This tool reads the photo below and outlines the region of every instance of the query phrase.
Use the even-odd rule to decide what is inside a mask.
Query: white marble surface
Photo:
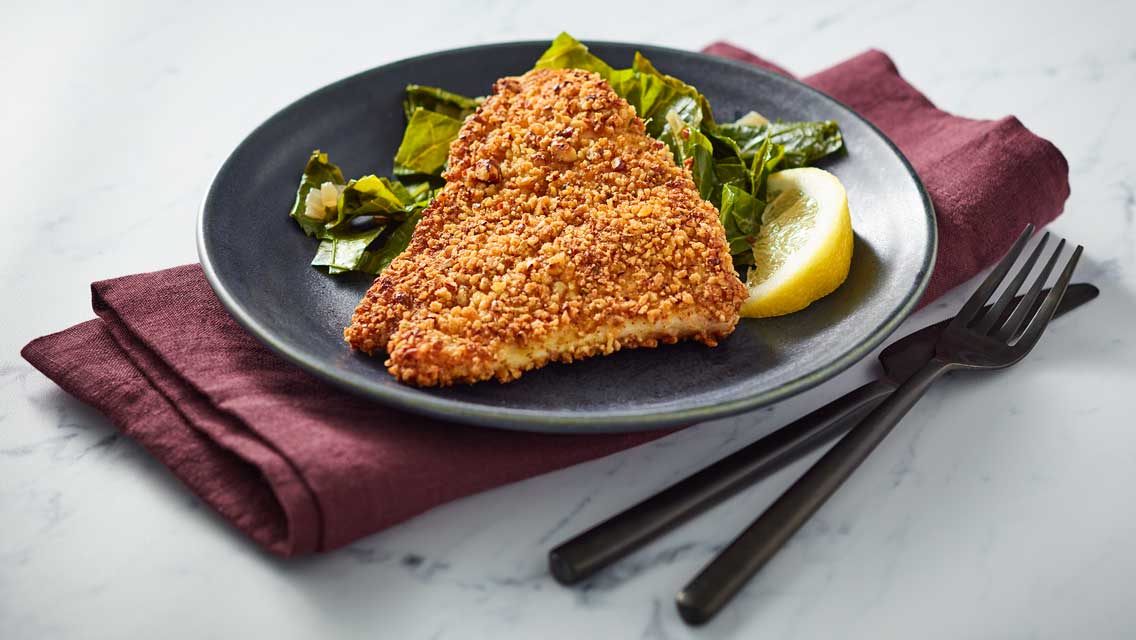
[[[1128,638],[1136,636],[1131,577],[1136,574],[1136,434],[1131,407],[1136,381],[1136,186],[1131,113],[1136,109],[1136,11],[1131,3],[868,2],[686,4],[640,11],[647,3],[456,3],[441,10],[370,2],[334,8],[324,3],[206,5],[5,3],[0,42],[2,165],[6,188],[0,260],[0,638],[170,637],[615,638]],[[1027,362],[1005,373],[952,378],[937,386],[845,487],[714,623],[696,631],[683,626],[671,605],[674,591],[803,469],[801,463],[677,531],[581,589],[561,589],[544,572],[548,546],[869,378],[869,361],[824,386],[772,410],[699,426],[645,447],[453,503],[337,553],[293,561],[271,559],[232,532],[100,415],[69,398],[17,357],[26,341],[90,317],[89,281],[194,261],[193,223],[198,203],[216,167],[247,131],[284,104],[333,79],[405,56],[458,45],[552,36],[562,28],[584,37],[695,48],[721,37],[754,48],[801,73],[816,70],[873,45],[892,53],[904,74],[946,109],[981,118],[1013,113],[1068,154],[1074,193],[1054,230],[1088,247],[1078,276],[1100,284],[1101,299],[1057,324]],[[899,332],[942,316],[962,299],[958,291]]]

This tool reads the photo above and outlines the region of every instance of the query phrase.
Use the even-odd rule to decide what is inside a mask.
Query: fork
[[[934,357],[836,444],[676,595],[676,605],[682,618],[689,624],[701,624],[712,618],[846,480],[941,375],[954,370],[988,370],[1008,367],[1022,360],[1037,343],[1059,305],[1083,249],[1078,245],[1046,297],[1038,298],[1066,243],[1062,240],[1019,302],[1011,308],[1014,298],[1038,260],[1050,236],[1047,232],[992,306],[983,314],[983,307],[1001,285],[1033,233],[1034,225],[1028,225],[999,264],[995,267],[939,337]]]

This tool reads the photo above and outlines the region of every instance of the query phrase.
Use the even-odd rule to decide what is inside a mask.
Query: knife
[[[549,553],[550,571],[559,583],[569,585],[586,578],[682,523],[845,433],[909,377],[933,357],[938,336],[949,322],[949,318],[914,332],[886,347],[879,355],[883,373],[880,379],[861,386],[815,411],[716,462],[552,549]],[[1069,286],[1056,313],[1061,315],[1096,298],[1100,291],[1092,284],[1080,283]]]

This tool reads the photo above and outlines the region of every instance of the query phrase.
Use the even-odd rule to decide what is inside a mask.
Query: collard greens
[[[330,162],[328,154],[317,150],[311,154],[300,184],[291,215],[306,233],[321,240],[311,265],[327,267],[330,274],[348,271],[361,271],[376,274],[390,262],[375,257],[378,252],[367,249],[384,234],[401,242],[404,249],[415,223],[433,195],[426,183],[405,185],[398,181],[370,175],[344,183],[343,175],[339,167]],[[305,215],[307,194],[325,183],[341,187],[334,218],[317,219]]]
[[[668,145],[677,163],[689,168],[702,197],[717,206],[734,261],[740,268],[753,263],[751,243],[760,229],[761,217],[767,203],[766,178],[772,171],[809,165],[844,148],[842,134],[836,122],[763,122],[748,117],[733,123],[715,123],[708,100],[693,86],[657,70],[647,58],[637,52],[630,68],[617,70],[588,51],[587,47],[566,33],[561,33],[535,63],[534,68],[575,68],[596,72],[645,119],[647,133]],[[326,266],[330,274],[353,270],[377,274],[408,246],[413,229],[441,180],[450,147],[465,120],[484,101],[432,87],[409,84],[403,106],[408,123],[394,161],[394,174],[403,180],[412,175],[415,182],[369,176],[345,182],[341,171],[320,151],[313,152],[305,168],[291,215],[306,233],[321,240],[313,265]],[[334,221],[315,220],[304,215],[307,194],[327,181],[342,189]]]
[[[409,121],[416,109],[420,108],[456,119],[461,120],[473,113],[483,100],[482,98],[470,98],[437,88],[418,85],[408,85],[406,89],[406,97],[404,101],[404,113]]]
[[[304,215],[306,208],[306,200],[312,189],[317,189],[327,181],[335,185],[344,185],[343,175],[338,166],[330,163],[328,154],[315,149],[311,154],[303,172],[294,205],[290,215],[309,236],[321,237],[324,230],[324,221],[311,218]]]
[[[536,68],[578,68],[596,72],[608,80],[614,91],[629,102],[646,122],[647,133],[669,145],[677,163],[689,167],[701,195],[718,208],[735,263],[741,265],[753,264],[751,244],[760,227],[761,216],[766,204],[765,181],[768,174],[779,169],[804,166],[843,149],[843,138],[836,122],[775,122],[757,126],[738,123],[716,124],[707,98],[690,85],[658,70],[638,51],[630,68],[617,70],[590,53],[587,47],[566,33],[561,33],[537,62]]]
[[[405,134],[396,154],[394,170],[395,175],[440,175],[447,161],[450,144],[457,136],[463,121],[418,106],[411,115]]]

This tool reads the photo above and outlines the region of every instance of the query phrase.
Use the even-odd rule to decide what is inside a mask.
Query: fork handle
[[[939,359],[933,359],[913,375],[838,442],[740,535],[699,573],[676,597],[676,605],[682,618],[689,624],[701,624],[711,619],[820,507],[868,456],[919,399],[933,382],[951,367]]]
[[[682,523],[775,472],[843,434],[897,388],[893,383],[876,380],[860,387],[784,427],[744,447],[568,540],[549,552],[550,571],[559,583],[568,585],[582,580],[627,555]]]

